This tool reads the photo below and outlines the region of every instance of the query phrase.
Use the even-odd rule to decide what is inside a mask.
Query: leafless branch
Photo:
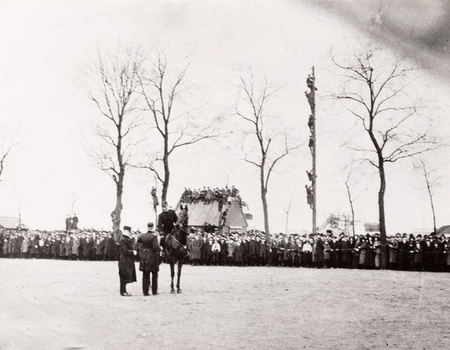
[[[10,154],[10,153],[15,146],[17,146],[17,143],[15,142],[10,144],[6,146],[2,146],[6,148],[3,148],[1,155],[0,153],[0,181],[1,181],[5,165],[6,160]]]

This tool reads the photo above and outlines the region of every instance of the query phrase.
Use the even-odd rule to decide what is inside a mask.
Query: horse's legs
[[[181,260],[178,262],[178,266],[177,273],[178,273],[177,278],[177,293],[180,294],[182,293],[182,291],[180,287],[180,282],[182,269],[183,263]]]
[[[174,262],[170,262],[171,278],[171,292],[172,294],[175,293],[174,285],[174,281],[175,269]]]

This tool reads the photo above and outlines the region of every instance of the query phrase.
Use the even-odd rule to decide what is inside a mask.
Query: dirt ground
[[[143,297],[141,290],[141,274],[137,269],[139,282],[127,285],[132,298],[120,297],[117,262],[98,262],[0,259],[0,349],[253,349],[450,349],[450,274],[409,272],[259,267],[200,267],[184,266],[182,282],[183,294],[171,295],[169,291],[170,275],[168,265],[161,265],[159,296]]]

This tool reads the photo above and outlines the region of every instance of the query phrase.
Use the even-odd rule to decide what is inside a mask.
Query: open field
[[[133,297],[125,298],[120,296],[116,262],[98,262],[0,259],[0,349],[55,349],[74,348],[97,349],[381,349],[450,349],[450,275],[443,273],[426,273],[387,271],[329,270],[255,267],[184,267],[182,283],[183,295],[169,294],[169,266],[161,265],[159,296],[143,297],[141,290],[141,274],[138,270],[138,282],[127,286]]]

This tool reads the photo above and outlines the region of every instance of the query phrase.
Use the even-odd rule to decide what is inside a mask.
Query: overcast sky
[[[407,52],[414,55],[423,69],[414,78],[414,92],[428,100],[440,125],[440,134],[450,133],[447,42],[440,38],[448,36],[448,7],[444,1],[397,1],[371,1],[360,7],[360,1],[266,1],[60,1],[32,2],[0,1],[0,26],[2,49],[0,60],[0,134],[4,138],[15,137],[19,142],[9,157],[0,187],[0,216],[17,216],[20,210],[24,223],[31,228],[52,229],[63,228],[66,215],[71,213],[73,199],[81,227],[111,228],[110,215],[115,203],[115,189],[111,179],[95,167],[87,152],[93,136],[90,127],[98,112],[85,95],[81,71],[100,52],[113,52],[119,46],[140,47],[149,51],[156,45],[164,46],[170,61],[182,62],[184,57],[191,55],[191,64],[187,77],[191,87],[188,109],[204,106],[198,116],[228,114],[238,93],[235,87],[237,73],[250,69],[282,88],[273,99],[270,110],[290,126],[298,140],[305,141],[308,136],[307,122],[309,110],[304,94],[306,77],[313,65],[316,70],[318,93],[318,222],[323,222],[330,213],[350,213],[340,170],[349,162],[349,153],[341,148],[355,121],[341,106],[324,98],[341,83],[331,67],[330,54],[344,55],[369,43],[383,49],[388,57]],[[263,221],[259,193],[258,175],[251,166],[241,161],[239,153],[215,144],[199,144],[174,155],[169,201],[175,205],[184,187],[236,185],[254,216],[249,227],[263,228]],[[311,213],[305,198],[306,170],[310,168],[309,150],[306,145],[299,153],[284,160],[272,181],[269,197],[271,231],[284,231],[287,205],[292,196],[289,224],[290,230],[311,229]],[[386,199],[388,233],[432,227],[430,205],[420,177],[413,173],[409,161],[387,166],[388,185]],[[144,171],[132,170],[126,176],[122,223],[142,230],[153,215],[149,190],[155,184],[152,176]],[[355,204],[357,219],[370,222],[377,221],[377,177],[367,169],[361,169],[362,174],[355,190],[359,196]],[[426,157],[442,179],[435,196],[438,226],[448,224],[450,172],[445,151]]]

